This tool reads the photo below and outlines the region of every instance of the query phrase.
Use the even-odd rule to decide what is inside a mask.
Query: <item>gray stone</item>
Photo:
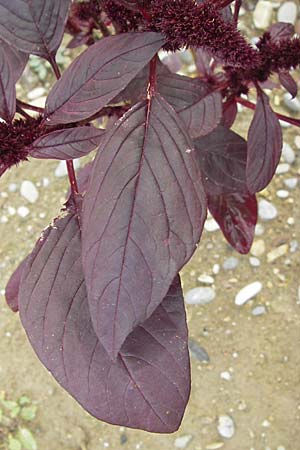
[[[197,279],[200,283],[205,284],[206,284],[210,285],[214,283],[214,278],[208,275],[204,274],[200,275]]]
[[[286,173],[290,170],[290,165],[287,163],[282,163],[277,166],[275,174],[276,173],[278,175]]]
[[[251,266],[255,267],[259,267],[261,263],[259,259],[255,257],[250,257],[249,260]]]
[[[30,211],[29,210],[26,206],[20,206],[19,208],[18,206],[17,213],[20,217],[24,218],[28,215]]]
[[[254,24],[257,29],[262,29],[262,30],[266,29],[270,26],[272,18],[273,7],[271,2],[263,0],[260,0],[257,4],[253,13],[253,18]]]
[[[276,207],[271,203],[268,201],[264,199],[262,199],[259,201],[258,210],[258,214],[260,219],[265,221],[272,220],[276,218],[278,214]]]
[[[39,196],[38,190],[32,182],[28,180],[26,180],[22,182],[20,190],[21,195],[27,200],[31,203],[35,203],[37,200]]]
[[[292,23],[294,26],[296,21],[298,12],[296,3],[292,1],[286,1],[284,2],[283,2],[278,11],[277,16],[277,21],[280,22]]]
[[[205,305],[213,301],[216,295],[214,289],[211,287],[196,287],[196,288],[189,290],[185,296],[185,301],[187,304],[194,305],[198,304],[203,305]]]
[[[295,160],[295,153],[294,151],[289,144],[285,143],[283,143],[282,152],[283,157],[286,162],[290,164],[293,164]]]
[[[218,424],[217,428],[220,435],[221,436],[225,438],[229,439],[233,437],[235,433],[235,425],[233,420],[230,416],[226,415],[220,415],[218,419]]]
[[[277,197],[282,198],[280,199],[285,199],[289,197],[289,192],[287,190],[281,189],[276,192]]]
[[[195,340],[191,339],[189,339],[189,341],[188,345],[192,356],[197,360],[203,362],[209,362],[210,360],[209,356],[205,349],[198,344]]]
[[[258,281],[251,283],[242,288],[237,294],[235,298],[235,304],[239,306],[241,306],[248,302],[251,299],[257,295],[262,289],[262,283]]]
[[[239,260],[235,257],[230,257],[226,259],[225,260],[223,263],[223,269],[226,270],[233,270],[238,266],[239,262]]]
[[[184,435],[175,439],[175,440],[174,444],[175,448],[181,449],[185,449],[188,445],[192,438],[192,435]]]
[[[283,96],[283,102],[287,109],[288,109],[292,112],[297,113],[300,111],[300,102],[298,98],[297,97],[293,98],[292,97],[290,93],[286,92]]]
[[[257,316],[262,315],[266,313],[266,307],[263,305],[259,305],[261,306],[256,306],[252,311],[252,315]]]
[[[290,178],[288,178],[283,180],[286,187],[288,187],[290,189],[295,189],[298,183],[298,178],[294,177]]]

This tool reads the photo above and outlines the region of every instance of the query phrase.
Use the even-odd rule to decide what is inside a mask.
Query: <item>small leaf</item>
[[[257,203],[255,195],[247,193],[240,193],[236,192],[222,195],[210,195],[208,192],[208,206],[209,210],[219,225],[225,237],[234,249],[235,248],[239,253],[244,254],[248,253],[251,247],[254,237],[255,226],[257,221]]]
[[[35,419],[36,415],[37,407],[34,405],[31,406],[23,407],[21,411],[21,417],[25,420],[30,421]]]
[[[75,61],[71,64],[51,90],[47,99],[45,112],[48,124],[68,123],[78,121],[89,117],[100,110],[122,91],[152,58],[164,43],[164,39],[161,34],[152,32],[142,33],[125,33],[101,39],[78,56]]]
[[[58,381],[86,410],[99,419],[115,424],[157,432],[173,432],[178,428],[189,396],[190,386],[190,372],[187,342],[187,331],[182,292],[179,277],[174,280],[166,297],[150,318],[134,331],[126,340],[115,362],[113,362],[99,341],[94,331],[89,310],[86,289],[82,270],[80,228],[76,215],[70,211],[62,218],[56,219],[53,225],[44,232],[43,238],[39,240],[25,269],[20,289],[20,313],[22,322],[31,343],[38,356]]]
[[[12,418],[16,418],[19,414],[21,409],[19,405],[17,405],[11,410],[10,415]]]
[[[19,440],[16,439],[10,435],[9,434],[8,441],[8,450],[21,450],[22,448],[22,446]]]
[[[83,127],[77,127],[54,131],[47,134],[35,140],[31,145],[29,149],[30,155],[35,158],[46,159],[52,159],[67,160],[79,158],[88,154],[98,146],[104,134],[105,130],[98,129],[92,126],[85,126]]]
[[[55,53],[60,44],[63,35],[65,22],[66,21],[70,0],[15,0],[12,2],[8,0],[0,0],[0,37],[7,42],[23,52],[35,54],[43,57],[47,59],[51,59],[51,55]]]
[[[18,438],[22,445],[26,450],[37,450],[37,444],[35,439],[31,431],[26,428],[19,428],[18,437]]]
[[[290,72],[280,72],[279,75],[279,80],[282,85],[292,96],[292,98],[295,98],[297,94],[298,90],[298,86],[296,82],[293,78],[289,73]]]
[[[206,201],[199,170],[195,165],[192,143],[175,112],[158,94],[150,101],[137,104],[119,121],[107,135],[95,159],[88,189],[83,202],[82,222],[83,238],[83,264],[92,319],[97,336],[110,355],[115,358],[128,334],[149,317],[167,293],[170,284],[178,272],[192,255],[200,238],[206,214]]]
[[[226,193],[247,191],[245,175],[247,152],[247,143],[241,136],[224,126],[218,126],[214,131],[207,136],[194,140],[194,144],[196,151],[196,156],[199,162],[202,173],[206,192],[212,194],[222,194]]]
[[[8,400],[3,400],[5,399],[1,400],[1,402],[5,408],[9,410],[9,411],[13,411],[17,406],[18,408],[18,406],[17,402]]]
[[[248,190],[252,193],[257,192],[265,188],[271,180],[274,174],[280,159],[282,147],[282,133],[279,121],[276,115],[272,110],[269,103],[269,99],[266,94],[261,91],[259,94],[255,111],[248,133],[248,142],[247,159],[246,174]]]
[[[31,403],[31,400],[26,396],[24,395],[20,397],[18,401],[18,403],[22,406],[27,405]]]
[[[16,111],[16,102],[15,79],[10,64],[3,46],[0,45],[0,117],[8,122],[12,121]]]

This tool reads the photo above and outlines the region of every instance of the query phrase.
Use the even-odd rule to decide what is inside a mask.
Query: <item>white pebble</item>
[[[54,172],[56,177],[62,177],[67,175],[68,174],[66,164],[66,162],[62,160],[63,161],[60,161],[55,170],[55,172]],[[79,159],[74,159],[76,160],[73,160],[74,169],[76,169],[80,167],[80,163]]]
[[[196,287],[196,288],[189,290],[185,296],[185,301],[187,304],[194,305],[198,304],[205,305],[209,303],[214,300],[216,294],[213,288],[209,287]]]
[[[35,203],[37,200],[39,196],[38,190],[37,189],[33,183],[30,181],[26,180],[22,182],[20,190],[21,195],[27,200],[31,203]]]
[[[9,193],[10,192],[16,192],[17,190],[17,184],[15,183],[10,183],[8,186]]]
[[[255,9],[253,13],[253,18],[254,24],[257,29],[261,29],[263,30],[267,28],[268,28],[271,23],[272,17],[273,7],[271,2],[263,0],[260,0],[256,5]]]
[[[261,305],[263,306],[258,306],[254,308],[253,307],[252,314],[252,315],[257,316],[262,315],[266,313],[266,309],[265,306]]]
[[[17,210],[17,214],[21,217],[23,218],[27,216],[28,215],[30,211],[29,210],[26,206],[20,206]]]
[[[199,282],[205,284],[213,284],[214,282],[214,278],[208,275],[204,274],[203,274],[199,276],[198,279]]]
[[[293,164],[295,160],[295,153],[294,151],[289,144],[285,143],[283,143],[282,152],[283,157],[287,164]]]
[[[27,96],[29,100],[33,100],[43,96],[45,93],[45,89],[42,87],[38,87],[29,92]]]
[[[239,262],[239,260],[235,257],[230,257],[226,259],[225,260],[223,263],[223,269],[226,270],[233,270],[238,266]]]
[[[276,173],[278,175],[286,173],[290,170],[290,165],[287,163],[282,163],[277,166],[275,174]]]
[[[189,443],[191,441],[192,437],[191,435],[186,435],[176,438],[174,444],[175,448],[181,449],[185,449]]]
[[[219,228],[219,226],[217,222],[212,218],[213,219],[207,219],[204,227],[206,231],[211,232],[217,231]]]
[[[284,2],[283,2],[278,11],[277,16],[277,21],[280,22],[292,23],[294,26],[296,21],[298,13],[297,6],[293,1],[286,1]]]
[[[258,210],[258,214],[261,220],[265,220],[266,221],[271,220],[276,218],[278,214],[276,207],[271,203],[268,201],[264,199],[262,199],[259,201]]]
[[[7,216],[2,216],[0,219],[0,223],[3,223],[4,224],[8,222],[8,220]]]
[[[298,183],[298,178],[294,177],[295,178],[288,178],[283,180],[286,187],[288,187],[290,189],[295,189]]]
[[[218,424],[217,428],[219,433],[222,437],[229,439],[232,438],[235,432],[235,427],[233,419],[230,416],[226,415],[221,415],[218,420]]]
[[[259,259],[255,257],[250,257],[249,260],[251,266],[255,267],[259,267],[261,263]]]
[[[235,298],[235,304],[239,306],[243,305],[258,294],[262,289],[262,283],[258,281],[257,281],[247,285],[238,292]]]
[[[14,207],[10,206],[8,206],[8,211],[9,215],[13,216],[14,215],[16,214],[16,209]]]
[[[289,192],[287,190],[281,189],[277,191],[276,194],[279,198],[284,199],[288,198],[289,196]]]
[[[224,371],[220,373],[220,376],[223,380],[230,381],[232,377],[230,373],[231,372],[225,371]]]
[[[295,145],[297,149],[300,149],[300,135],[297,135],[294,140]]]
[[[220,265],[218,264],[214,264],[212,270],[213,274],[215,275],[219,274],[220,270]]]
[[[265,229],[263,225],[259,223],[257,223],[255,227],[255,234],[256,236],[260,236],[264,234]]]
[[[292,98],[291,94],[287,92],[283,95],[283,100],[284,104],[291,112],[298,113],[300,110],[300,102],[298,98],[296,97]]]

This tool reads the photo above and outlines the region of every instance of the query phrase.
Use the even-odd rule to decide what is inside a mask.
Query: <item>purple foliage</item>
[[[293,26],[281,23],[272,25],[253,48],[237,29],[238,2],[233,16],[230,11],[230,0],[203,1],[185,0],[88,0],[84,2],[65,0],[0,0],[0,177],[13,167],[32,158],[66,160],[70,186],[64,211],[43,233],[32,251],[13,273],[6,287],[7,304],[15,312],[20,311],[21,320],[35,353],[61,385],[92,415],[110,423],[162,433],[172,432],[179,428],[190,393],[190,373],[187,330],[182,291],[178,273],[189,260],[198,245],[208,209],[218,223],[227,241],[241,254],[249,252],[253,240],[257,214],[256,192],[266,187],[273,176],[281,154],[282,138],[279,118],[298,126],[300,120],[279,115],[273,111],[263,87],[277,87],[269,77],[274,74],[293,97],[297,94],[297,85],[290,73],[300,62],[300,39],[293,36]],[[16,83],[22,74],[31,53],[49,60],[57,80],[47,98],[45,108],[37,108],[16,98]],[[195,72],[192,77],[171,72],[158,58],[159,49],[175,50],[189,46],[195,62]],[[65,32],[73,37],[68,47],[87,46],[61,75],[55,57]],[[230,129],[238,114],[237,103],[255,110],[246,140]],[[76,176],[72,160],[86,155],[95,150],[94,158]],[[257,104],[251,103],[243,97],[251,90],[257,93]]]

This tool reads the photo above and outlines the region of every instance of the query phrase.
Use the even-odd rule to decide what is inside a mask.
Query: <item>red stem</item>
[[[236,27],[237,27],[239,12],[241,7],[242,1],[243,0],[235,0],[234,13],[233,17],[233,21]]]
[[[278,118],[279,119],[296,126],[299,127],[300,127],[300,119],[297,119],[283,115],[279,113],[275,112],[275,113]],[[236,102],[250,109],[254,110],[256,109],[256,105],[253,103],[249,101],[239,97],[240,98],[236,98]]]
[[[17,99],[17,104],[24,109],[29,110],[36,111],[34,112],[42,113],[44,112],[44,108],[43,108],[28,104],[22,101]]]
[[[157,81],[156,77],[157,57],[157,55],[155,55],[150,62],[149,82],[147,90],[147,98],[150,99],[153,97],[156,91],[156,85]]]

